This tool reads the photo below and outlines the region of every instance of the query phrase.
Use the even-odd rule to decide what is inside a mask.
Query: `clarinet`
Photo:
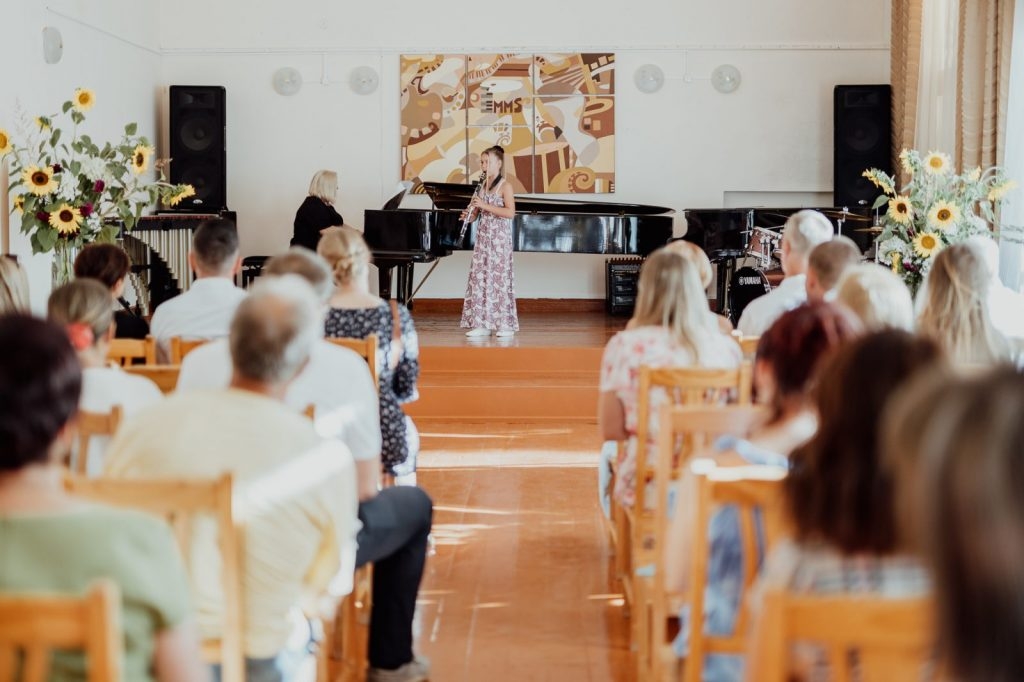
[[[469,206],[467,206],[465,213],[465,217],[462,223],[457,244],[460,248],[463,244],[468,230],[469,225],[476,217],[476,212],[472,205],[472,199],[479,196],[487,179],[487,175],[481,175],[480,179],[474,189]]]

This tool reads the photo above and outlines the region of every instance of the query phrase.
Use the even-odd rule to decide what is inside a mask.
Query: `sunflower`
[[[913,218],[913,208],[911,203],[909,197],[901,195],[889,200],[888,205],[887,216],[896,222],[905,225],[910,223]]]
[[[914,250],[921,258],[930,258],[942,248],[942,242],[936,234],[927,232],[923,232],[913,239]]]
[[[1017,183],[1013,180],[1009,180],[992,188],[988,195],[988,201],[1000,201],[1005,195],[1017,186]]]
[[[30,166],[22,172],[22,179],[28,188],[30,192],[38,196],[46,195],[55,191],[58,187],[58,183],[53,177],[53,172],[51,167],[47,166],[40,167],[36,166]]]
[[[943,175],[950,171],[952,164],[950,158],[947,154],[940,152],[932,151],[924,158],[924,168],[929,174],[936,175]]]
[[[80,88],[75,91],[72,104],[73,107],[76,111],[81,112],[87,111],[93,107],[95,100],[94,94],[90,89]]]
[[[950,230],[959,222],[961,215],[961,211],[956,205],[946,201],[940,201],[933,205],[928,214],[928,222],[931,227],[944,231]]]
[[[886,179],[879,176],[871,170],[865,170],[861,175],[870,181],[875,187],[880,189],[887,194],[893,194],[894,190],[891,184]]]
[[[14,197],[13,202],[13,207],[19,216],[23,214],[24,199],[24,195],[20,194]]]
[[[49,220],[49,224],[61,234],[68,235],[76,233],[79,229],[82,217],[79,209],[63,203],[57,210],[50,213]]]
[[[177,193],[169,197],[166,202],[168,206],[177,206],[182,200],[195,195],[195,189],[190,185],[184,185],[182,189]]]
[[[967,176],[967,180],[970,182],[978,182],[980,179],[982,174],[982,170],[979,166],[972,170]]]
[[[152,147],[144,145],[138,145],[132,153],[131,162],[133,172],[138,175],[148,171],[150,158],[155,151]]]
[[[901,164],[902,169],[908,174],[913,172],[912,166],[910,162],[910,151],[904,148],[899,155],[899,160]]]
[[[0,157],[1,157],[12,151],[12,144],[9,135],[6,130],[0,128]]]
[[[51,128],[49,120],[45,117],[37,117],[33,120],[35,124],[40,131],[43,132]]]

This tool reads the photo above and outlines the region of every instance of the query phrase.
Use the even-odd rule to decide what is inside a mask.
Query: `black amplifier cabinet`
[[[606,260],[606,309],[609,314],[616,315],[632,315],[636,300],[639,274],[643,258],[613,258]]]

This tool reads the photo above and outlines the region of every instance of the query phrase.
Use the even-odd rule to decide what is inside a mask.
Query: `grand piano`
[[[650,205],[576,201],[516,196],[516,214],[513,224],[514,250],[524,252],[576,253],[644,256],[664,245],[672,236],[672,209]],[[462,225],[459,215],[469,204],[474,189],[472,185],[428,182],[423,185],[433,204],[433,208],[423,210],[398,208],[403,192],[390,200],[384,209],[366,210],[364,216],[364,236],[378,268],[380,296],[386,299],[391,297],[392,269],[397,269],[397,299],[406,304],[413,298],[413,268],[415,263],[433,263],[435,268],[440,259],[458,250],[472,250],[475,239],[475,224],[470,226],[461,244],[459,238]]]

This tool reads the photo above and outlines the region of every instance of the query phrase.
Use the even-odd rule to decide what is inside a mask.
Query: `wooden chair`
[[[368,661],[369,627],[372,608],[372,586],[373,574],[372,563],[356,569],[354,576],[353,591],[344,597],[333,618],[322,618],[324,634],[317,651],[317,682],[362,682],[365,678]]]
[[[744,357],[745,358],[751,360],[755,358],[758,345],[760,341],[760,336],[741,336],[737,339]]]
[[[929,656],[933,654],[933,607],[928,599],[890,599],[862,596],[818,596],[796,595],[783,591],[768,591],[764,597],[762,618],[749,660],[758,664],[757,679],[767,682],[784,682],[789,679],[792,645],[797,642],[809,642],[822,647],[829,666],[829,678],[838,682],[849,682],[852,678],[864,682],[882,682],[925,679]]]
[[[180,371],[180,365],[172,364],[149,364],[145,365],[130,365],[123,368],[126,373],[144,377],[149,379],[154,382],[161,391],[165,394],[173,393],[176,387]]]
[[[759,468],[752,474],[750,466],[730,470],[724,468],[697,476],[697,517],[695,521],[695,544],[691,557],[691,569],[704,571],[698,574],[690,573],[695,585],[702,585],[706,571],[708,549],[706,539],[708,524],[716,506],[734,502],[741,505],[741,534],[744,552],[746,585],[756,574],[757,545],[754,530],[753,509],[759,505],[748,504],[760,499],[761,506],[769,506],[766,535],[773,540],[778,535],[780,523],[775,498],[778,493],[776,483],[782,476],[781,472]],[[656,485],[656,509],[668,511],[670,491],[674,482],[680,479],[683,466],[693,455],[710,447],[718,437],[725,435],[745,435],[768,417],[766,408],[751,405],[707,406],[663,406],[659,411],[658,457]],[[659,513],[656,518],[655,545],[664,549],[656,554],[654,574],[651,583],[650,611],[642,611],[637,617],[651,619],[645,624],[650,633],[650,649],[641,656],[649,666],[647,674],[675,679],[671,671],[678,667],[668,637],[670,621],[675,621],[685,595],[668,591],[665,582],[665,551],[671,518],[668,513]],[[703,613],[703,589],[688,592],[690,598],[699,597],[702,603],[690,607],[701,609],[690,613]],[[690,643],[691,661],[704,641],[702,630],[699,641]],[[740,469],[748,475],[737,483],[731,480]],[[677,497],[674,513],[679,514],[684,501]],[[693,569],[699,563],[706,568]]]
[[[123,673],[121,666],[123,642],[121,620],[121,599],[118,587],[110,580],[99,580],[81,597],[29,594],[0,594],[0,681],[19,680],[23,682],[44,682],[50,679],[50,654],[52,650],[82,651],[86,658],[86,681],[91,682],[121,682]]]
[[[197,348],[209,342],[211,339],[186,339],[179,336],[169,338],[169,364],[174,365],[180,365],[185,356]]]
[[[123,418],[123,411],[121,405],[114,405],[109,413],[97,413],[85,411],[80,411],[77,416],[78,428],[77,448],[74,458],[74,469],[77,474],[84,475],[89,471],[88,466],[89,446],[92,438],[101,436],[112,437],[116,432]]]
[[[752,369],[748,362],[735,369],[665,368],[641,367],[638,394],[637,427],[637,452],[634,506],[623,509],[616,521],[619,550],[616,554],[616,568],[623,579],[623,593],[628,604],[640,614],[647,613],[649,593],[639,594],[649,586],[649,577],[638,575],[637,570],[654,566],[661,547],[655,544],[656,518],[668,511],[656,509],[647,499],[648,482],[655,484],[659,473],[655,459],[647,456],[647,443],[650,421],[651,391],[656,388],[665,390],[673,403],[689,405],[725,404],[728,400],[750,405],[752,389]],[[647,617],[633,618],[633,637],[639,653],[638,663],[643,670],[650,664],[646,659],[648,632],[646,628]]]
[[[369,367],[371,374],[376,382],[378,375],[378,338],[376,334],[372,334],[363,339],[337,337],[327,337],[326,340],[334,344],[347,348],[356,352],[365,359]]]
[[[109,360],[116,362],[122,366],[132,365],[135,360],[141,359],[147,365],[156,363],[156,346],[155,337],[148,336],[144,339],[122,339],[116,338],[112,340],[107,356]]]
[[[203,656],[208,663],[221,663],[223,682],[244,682],[243,613],[239,532],[234,521],[232,505],[232,475],[226,474],[215,480],[177,479],[126,479],[67,477],[66,488],[75,494],[107,504],[146,511],[170,521],[187,566],[191,548],[191,523],[196,515],[212,516],[217,522],[218,546],[221,558],[221,579],[224,598],[224,621],[221,639],[202,642]]]

